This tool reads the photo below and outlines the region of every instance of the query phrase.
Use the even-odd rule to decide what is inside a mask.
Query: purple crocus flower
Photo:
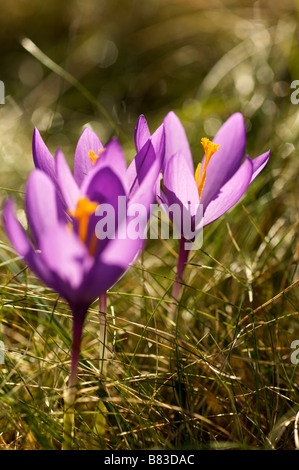
[[[27,181],[25,204],[29,227],[32,238],[32,243],[16,218],[12,201],[8,200],[5,205],[3,214],[6,231],[12,244],[28,265],[43,282],[66,299],[70,306],[73,318],[73,339],[69,391],[66,397],[66,403],[70,406],[74,403],[82,329],[89,305],[108,290],[122,275],[140,252],[145,241],[139,237],[127,237],[127,229],[132,217],[127,217],[134,203],[142,204],[145,209],[142,215],[144,227],[150,214],[150,206],[155,196],[154,188],[161,166],[161,162],[150,140],[144,143],[128,170],[121,148],[116,140],[112,140],[103,151],[103,158],[87,172],[83,157],[83,149],[87,150],[88,140],[95,139],[95,135],[88,130],[83,136],[76,157],[77,165],[74,177],[69,168],[62,152],[58,150],[54,159],[35,131],[35,158],[38,158],[40,169],[34,169]],[[95,236],[98,219],[96,210],[104,205],[113,209],[113,224],[116,236],[99,238]],[[151,158],[152,164],[148,169],[145,164],[147,158]],[[124,213],[120,213],[119,204],[121,198]],[[163,138],[163,126],[159,134]]]
[[[135,131],[135,139],[137,154],[127,169],[119,144],[116,138],[112,139],[105,148],[97,135],[89,128],[85,128],[78,141],[75,152],[74,161],[74,177],[75,183],[71,187],[81,188],[86,177],[92,172],[96,170],[100,167],[110,167],[114,171],[118,172],[119,176],[126,178],[127,190],[127,195],[129,199],[133,198],[136,192],[149,172],[156,174],[160,171],[164,156],[164,123],[158,128],[151,137],[144,115],[141,115],[138,119]],[[61,190],[57,172],[57,166],[54,158],[44,142],[38,130],[35,127],[33,135],[32,148],[35,167],[48,175],[55,184],[58,190],[59,198],[59,210],[65,210],[69,207],[66,192]]]
[[[250,184],[265,166],[269,160],[270,150],[252,160],[248,155],[243,162],[245,152],[246,138],[246,131],[243,116],[239,113],[234,114],[223,124],[212,142],[205,138],[201,140],[205,153],[202,163],[194,170],[192,157],[188,141],[183,127],[179,119],[174,112],[170,112],[164,119],[165,133],[165,155],[163,167],[163,175],[164,193],[158,185],[156,197],[159,203],[167,209],[173,204],[177,204],[181,209],[182,215],[190,217],[190,226],[193,227],[194,239],[200,230],[220,217],[237,203],[243,195]],[[176,280],[173,291],[175,298],[178,295],[185,265],[188,259],[189,252],[185,248],[185,240],[183,234],[180,240],[180,246]],[[202,205],[202,218],[196,227],[196,215],[199,205]]]
[[[148,196],[152,194],[152,189],[148,195],[147,181],[151,181],[154,185],[160,171],[164,154],[164,124],[159,127],[151,137],[144,116],[140,116],[136,124],[135,135],[137,154],[127,169],[123,154],[117,139],[112,139],[105,147],[95,133],[90,128],[85,128],[79,139],[75,150],[74,163],[74,173],[73,177],[59,149],[54,158],[44,142],[38,130],[34,129],[32,145],[35,166],[49,177],[55,185],[57,192],[57,205],[59,214],[63,217],[70,207],[74,207],[79,194],[84,190],[85,181],[95,172],[102,168],[110,168],[122,180],[126,193],[127,201],[131,206],[135,203],[143,204],[145,198],[145,206],[149,212],[147,204]],[[104,346],[103,332],[107,330],[105,326],[106,304],[106,294],[104,290],[99,297],[100,331],[100,341]],[[146,135],[143,131],[146,127],[148,131]],[[103,357],[106,351],[103,346]],[[104,356],[102,362],[104,365]]]

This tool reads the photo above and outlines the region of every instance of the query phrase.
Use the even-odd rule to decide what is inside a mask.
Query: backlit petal
[[[221,188],[208,205],[204,212],[203,223],[204,227],[217,219],[235,205],[244,194],[250,183],[253,172],[253,165],[249,156],[228,182]]]

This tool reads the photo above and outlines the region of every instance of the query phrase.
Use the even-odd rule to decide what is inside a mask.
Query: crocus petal
[[[92,161],[89,157],[89,151],[93,151],[97,155],[99,154],[99,150],[103,149],[103,145],[95,133],[89,128],[85,128],[79,139],[75,152],[74,165],[74,177],[77,184],[80,187],[84,179],[88,174],[93,167]]]
[[[138,117],[137,124],[136,124],[134,137],[135,139],[135,144],[137,152],[139,152],[145,144],[150,138],[151,136],[145,117],[142,115]]]
[[[65,298],[72,303],[76,298],[76,291],[81,288],[85,276],[88,272],[93,264],[93,259],[88,253],[88,249],[68,226],[60,224],[54,226],[41,236],[40,243],[41,257],[45,265],[55,278],[55,285],[52,287]]]
[[[214,221],[235,205],[245,192],[249,185],[253,174],[253,164],[250,158],[248,156],[245,161],[228,182],[221,188],[208,205],[205,210],[203,218],[203,227]]]
[[[140,239],[131,239],[127,237],[123,239],[117,237],[109,243],[101,253],[99,262],[94,265],[90,273],[90,286],[93,280],[97,280],[97,283],[94,287],[98,295],[106,291],[114,285],[126,271],[129,267],[131,263],[132,265],[140,253],[144,244],[144,240]]]
[[[166,212],[172,221],[178,233],[186,232],[186,230],[193,230],[194,226],[194,222],[199,210],[199,197],[198,190],[193,173],[191,172],[183,155],[181,154],[174,154],[169,160],[165,169],[164,176],[164,187],[167,200],[167,206],[162,205],[162,209]]]
[[[176,153],[181,153],[183,157],[186,161],[188,167],[191,172],[194,173],[194,169],[193,162],[188,140],[184,129],[179,119],[173,111],[167,114],[164,120],[165,132],[165,156],[162,171],[166,166],[170,158]]]
[[[195,215],[199,201],[199,195],[193,172],[191,172],[184,156],[180,153],[175,153],[169,160],[165,169],[164,176],[164,182],[165,194],[169,205],[176,203],[183,207],[190,206],[190,215]]]
[[[165,152],[165,127],[164,122],[162,125],[158,127],[151,137],[151,141],[155,151],[157,159],[160,161],[162,167],[164,162]]]
[[[260,173],[267,163],[269,159],[270,155],[270,150],[268,150],[268,151],[257,157],[252,160],[253,166],[253,174],[251,180],[252,181],[254,180],[256,176]]]
[[[32,146],[34,163],[36,168],[41,170],[45,172],[53,181],[56,181],[55,161],[52,155],[45,144],[37,128],[35,128],[33,133],[33,137]]]
[[[137,154],[132,162],[129,166],[127,170],[126,176],[129,188],[128,192],[131,199],[142,183],[144,179],[150,170],[157,160],[155,151],[150,139],[148,140]],[[157,173],[160,171],[161,165]]]
[[[220,189],[233,175],[239,168],[244,157],[246,141],[246,130],[243,116],[239,113],[235,113],[223,124],[213,140],[214,144],[220,144],[220,148],[218,150],[212,157],[208,165],[206,173],[206,178],[201,199],[203,206],[206,207],[211,200]],[[204,165],[204,158],[201,167],[202,169]]]
[[[152,166],[151,166],[146,174],[142,180],[142,182],[137,188],[133,195],[130,195],[129,200],[129,207],[134,204],[138,204],[143,206],[146,210],[147,218],[150,214],[150,205],[154,203],[156,192],[156,183],[159,175],[160,169],[160,162],[156,159]]]
[[[121,180],[117,174],[109,167],[100,168],[96,171],[94,171],[88,185],[85,190],[86,195],[90,201],[97,202],[104,209],[104,204],[108,204],[110,222],[110,226],[114,226],[117,231],[118,224],[122,222],[126,214],[126,205],[127,203],[126,192]],[[108,214],[105,213],[100,216],[97,211],[95,214],[90,216],[89,221],[87,243],[92,243],[95,235],[96,226],[98,222]],[[98,240],[94,249],[94,256],[97,257],[99,253],[110,240],[107,238]],[[124,207],[120,204],[119,206],[120,197],[124,199]]]
[[[23,257],[25,261],[32,270],[43,282],[49,286],[53,285],[53,278],[40,258],[39,254],[36,253],[31,244],[23,228],[20,224],[15,215],[13,202],[9,199],[5,204],[3,211],[3,220],[6,231],[11,243],[19,255]]]
[[[92,201],[100,203],[98,204],[106,203],[111,204],[117,210],[117,200],[119,196],[126,196],[126,192],[121,179],[119,177],[109,166],[104,168],[99,168],[97,171],[93,172],[92,178],[89,180],[88,184],[85,188],[84,193]]]
[[[122,149],[117,139],[113,138],[106,146],[105,149],[99,158],[94,166],[94,171],[98,171],[99,168],[110,167],[114,173],[118,175],[118,176],[122,181],[125,188],[127,189],[126,176],[126,172],[127,170],[125,157]],[[87,179],[86,185],[89,184]],[[90,178],[92,177],[90,174]]]
[[[145,118],[142,114],[141,116],[139,116],[135,130],[135,144],[137,152],[140,152],[143,146],[146,144],[149,139],[151,139],[157,158],[161,160],[161,164],[164,157],[165,149],[165,128],[164,123],[156,129],[152,136],[151,135]]]
[[[48,231],[53,225],[57,224],[59,219],[57,203],[57,194],[54,183],[52,181],[43,171],[37,169],[32,171],[29,177],[27,183],[25,205],[26,203],[26,211],[29,224],[32,234],[38,246],[41,234]]]
[[[80,191],[77,184],[67,163],[63,154],[59,148],[56,153],[56,169],[58,185],[62,195],[65,205],[65,210],[75,207],[80,195]]]

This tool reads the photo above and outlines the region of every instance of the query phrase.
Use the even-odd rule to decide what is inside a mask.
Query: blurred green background
[[[297,11],[295,2],[194,0],[102,1],[80,0],[41,2],[37,0],[17,0],[13,3],[2,1],[0,23],[0,78],[6,86],[6,104],[0,106],[0,130],[1,186],[7,186],[8,180],[13,185],[23,182],[32,166],[30,145],[33,127],[37,126],[53,153],[59,145],[71,160],[76,142],[84,125],[90,124],[105,143],[115,132],[94,103],[63,78],[54,73],[22,46],[22,40],[27,37],[47,56],[78,80],[107,112],[131,142],[138,114],[145,114],[153,131],[170,109],[177,111],[185,126],[196,161],[202,157],[200,137],[204,135],[212,138],[221,124],[232,112],[241,111],[246,118],[248,134],[248,149],[254,156],[275,144],[282,158],[291,154],[298,130],[297,109],[290,106],[290,82],[297,77]],[[130,143],[122,139],[128,147],[128,159],[132,158]],[[279,118],[279,128],[274,127]]]

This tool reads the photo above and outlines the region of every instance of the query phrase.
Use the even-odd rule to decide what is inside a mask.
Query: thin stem
[[[186,264],[188,260],[189,254],[189,250],[185,250],[185,243],[186,241],[184,237],[181,237],[179,245],[179,254],[177,266],[176,277],[173,287],[172,291],[172,295],[175,300],[178,300],[180,295],[181,290],[183,283],[183,277]],[[176,307],[175,303],[172,309],[171,310],[170,315],[170,319],[173,323]]]
[[[72,449],[74,434],[74,404],[76,399],[77,387],[77,376],[80,353],[80,349],[83,327],[87,309],[83,309],[72,309],[73,317],[73,333],[71,357],[71,366],[68,386],[64,394],[64,426],[62,450],[68,450]]]
[[[179,249],[179,254],[177,266],[177,270],[175,282],[173,286],[172,294],[175,299],[178,300],[181,288],[182,288],[183,278],[186,262],[188,261],[189,254],[189,250],[185,250],[185,244],[186,240],[182,237],[180,240]]]
[[[106,292],[99,297],[99,328],[100,356],[99,371],[102,377],[105,379],[107,374],[107,356],[106,352],[107,336],[107,296]],[[95,415],[95,420],[93,429],[95,437],[93,444],[93,449],[99,449],[103,448],[102,439],[105,433],[107,409],[103,401],[99,400],[97,404],[97,409]],[[106,392],[104,384],[101,384],[99,389],[100,395]]]
[[[100,354],[100,365],[99,370],[102,376],[106,377],[107,366],[106,355],[107,328],[107,296],[106,292],[99,297],[99,326],[100,330],[99,330]]]

